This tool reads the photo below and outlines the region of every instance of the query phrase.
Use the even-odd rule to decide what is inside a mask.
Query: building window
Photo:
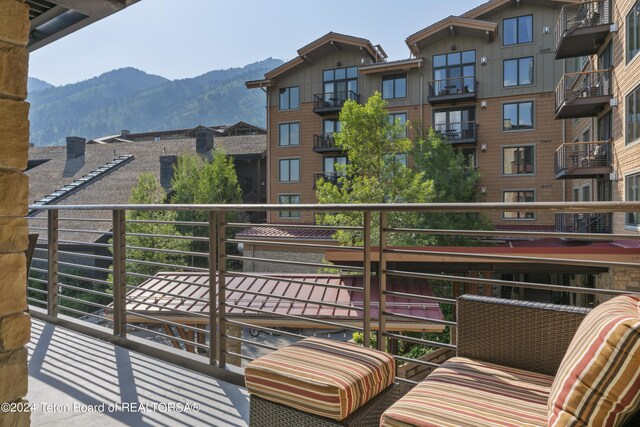
[[[506,46],[533,42],[533,15],[527,15],[518,17],[503,19],[503,45]]]
[[[598,120],[598,141],[608,141],[612,138],[611,115],[611,110],[603,116]]]
[[[533,104],[532,100],[527,102],[513,103],[503,104],[503,131],[524,130],[533,129]]]
[[[507,175],[534,174],[535,155],[534,146],[530,146],[525,146],[503,147],[503,174]]]
[[[326,173],[334,173],[338,171],[337,165],[338,166],[340,165],[339,170],[341,168],[340,175],[344,175],[344,166],[341,166],[347,164],[347,156],[329,156],[323,158],[323,171],[326,175]]]
[[[300,204],[300,194],[285,194],[283,195],[279,195],[279,204]],[[296,219],[300,218],[300,211],[279,211],[278,214],[279,218],[285,218]]]
[[[459,150],[465,158],[467,166],[473,168],[477,166],[476,155],[476,148],[461,148]]]
[[[347,100],[357,100],[358,88],[358,67],[348,67],[346,68],[340,68],[325,70],[323,72],[323,85],[324,101],[334,104],[339,101],[342,103]]]
[[[626,18],[626,25],[627,29],[626,40],[627,45],[626,48],[626,52],[627,62],[631,61],[640,51],[640,1],[637,1],[629,13]]]
[[[528,85],[533,83],[533,57],[526,57],[523,58],[504,60],[503,65],[503,85],[506,87],[511,86]]]
[[[433,60],[433,79],[432,96],[442,96],[456,94],[475,92],[475,78],[476,54],[475,50],[468,50],[470,51],[454,52],[446,54],[434,55]]]
[[[341,124],[341,122],[337,119],[325,119],[323,122],[323,132],[326,133],[331,133],[340,132]]]
[[[279,159],[279,182],[296,182],[300,181],[300,159]]]
[[[299,95],[299,87],[289,87],[280,89],[279,108],[281,110],[298,109],[300,104]]]
[[[640,173],[635,174],[627,176],[625,179],[625,183],[626,201],[640,201]],[[631,226],[640,227],[640,212],[630,212],[626,214],[626,219],[625,224]]]
[[[284,123],[279,125],[279,146],[296,146],[300,145],[300,141],[299,137],[300,133],[300,123]]]
[[[382,81],[382,95],[383,99],[387,99],[404,98],[407,96],[407,78],[406,74],[399,74],[397,75],[383,76]]]
[[[468,107],[466,108],[460,108],[434,111],[433,118],[433,125],[434,131],[438,133],[444,140],[457,140],[475,137],[475,107]]]
[[[626,122],[627,132],[626,145],[640,139],[640,86],[637,86],[626,98]]]
[[[407,137],[408,133],[408,127],[406,126],[407,118],[407,113],[388,113],[388,119],[390,124],[398,124],[404,127],[404,132],[398,135],[389,135],[389,138],[398,138]]]
[[[535,201],[535,194],[534,190],[519,190],[515,191],[503,191],[503,201],[509,203],[527,203]],[[517,212],[503,212],[503,219],[535,219],[535,212]]]

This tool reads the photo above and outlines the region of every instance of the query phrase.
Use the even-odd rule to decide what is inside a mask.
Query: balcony
[[[556,89],[556,119],[562,119],[586,117],[595,117],[609,104],[613,94],[613,86],[611,70],[598,70],[584,72],[565,74],[560,81]]]
[[[343,91],[326,93],[316,94],[314,96],[314,101],[313,112],[322,115],[334,114],[339,113],[346,101],[351,100],[359,102],[359,94],[349,90],[347,91]]]
[[[477,123],[474,121],[464,122],[440,124],[433,125],[434,130],[443,140],[453,144],[462,144],[477,143]]]
[[[597,53],[611,29],[613,22],[612,0],[599,0],[597,1],[590,1],[578,4],[570,4],[563,6],[555,30],[555,59],[560,59],[592,55]]]
[[[477,84],[475,76],[470,76],[466,77],[459,77],[440,80],[429,81],[429,90],[428,103],[433,104],[446,103],[473,100],[477,99]]]
[[[313,151],[317,153],[338,152],[342,151],[340,147],[336,146],[333,132],[329,133],[325,133],[317,135],[314,135]]]
[[[640,211],[639,202],[595,203],[520,203],[336,205],[163,205],[37,206],[43,212],[27,219],[31,230],[41,234],[29,274],[28,299],[34,320],[30,356],[31,385],[28,399],[40,409],[31,416],[35,425],[65,422],[141,425],[246,425],[247,393],[242,386],[246,362],[310,335],[345,341],[360,331],[363,345],[370,345],[372,333],[381,348],[393,353],[398,365],[398,381],[412,386],[457,350],[454,337],[456,297],[464,293],[593,307],[600,299],[632,291],[572,286],[574,275],[598,275],[614,269],[640,269],[636,252],[607,242],[617,237],[603,232],[576,243],[576,233],[560,232],[430,229],[419,222],[407,229],[394,222],[418,212],[450,217],[460,213],[477,212],[497,215],[506,211],[534,211],[540,216],[556,213],[588,212],[602,214]],[[315,237],[318,230],[336,230],[326,225],[261,224],[225,221],[230,212],[270,210],[349,214],[354,219],[340,230],[364,237],[365,244],[338,246]],[[125,411],[73,414],[73,404],[108,405],[117,402],[139,405]],[[299,239],[282,239],[279,232],[253,239],[230,231],[252,229],[283,231],[295,227],[308,233]],[[131,217],[130,212],[189,212],[169,230],[167,216]],[[190,405],[191,410],[138,412],[136,408],[177,402]],[[398,352],[396,343],[410,344],[426,353],[416,358]],[[60,404],[61,412],[44,413],[40,403]],[[404,235],[410,238],[405,246],[392,239]],[[434,239],[440,235],[452,238],[446,244]],[[530,280],[516,279],[516,275],[532,273]],[[250,245],[273,249],[258,253]],[[640,236],[629,234],[624,240],[640,240]],[[504,332],[515,330],[505,323]]]
[[[335,185],[339,185],[339,178],[344,176],[344,174],[339,172],[321,172],[317,173],[314,173],[314,181],[313,188],[315,191],[316,187],[316,182],[321,179],[325,181],[330,182]]]
[[[598,142],[578,142],[562,144],[555,152],[555,169],[556,179],[600,178],[604,176],[608,176],[612,171],[611,143],[607,141],[602,141]]]
[[[612,215],[609,213],[557,213],[555,217],[556,226],[555,227],[556,231],[564,233],[612,233]]]

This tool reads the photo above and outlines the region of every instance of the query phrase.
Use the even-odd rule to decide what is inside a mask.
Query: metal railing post
[[[112,211],[113,221],[113,305],[114,309],[113,318],[114,323],[113,328],[114,335],[122,336],[126,336],[126,225],[125,221],[126,215],[126,211],[118,209]]]
[[[387,211],[380,211],[379,232],[379,265],[378,278],[379,282],[378,291],[379,292],[378,299],[379,303],[378,336],[377,344],[378,350],[385,351],[385,340],[384,335],[386,331],[386,318],[385,314],[386,308],[386,297],[385,293],[386,289],[386,254],[385,252],[387,244]]]
[[[226,366],[226,343],[225,339],[226,333],[226,282],[225,278],[226,268],[225,228],[226,217],[225,212],[219,212],[217,216],[217,271],[218,305],[218,319],[217,342],[217,359],[220,367]]]
[[[56,317],[59,313],[59,299],[58,270],[58,216],[59,212],[56,210],[48,210],[47,229],[48,263],[47,300],[47,315]]]
[[[218,266],[217,243],[217,213],[213,211],[209,211],[209,299],[209,329],[210,333],[209,354],[209,363],[212,365],[216,364],[218,351],[217,328],[217,314],[216,309],[217,305],[216,290],[216,275]]]
[[[363,299],[364,303],[363,312],[363,323],[364,347],[370,347],[371,315],[371,211],[364,211],[364,224],[363,224],[364,240],[363,246],[364,252],[363,266],[364,270],[363,285],[364,294]]]

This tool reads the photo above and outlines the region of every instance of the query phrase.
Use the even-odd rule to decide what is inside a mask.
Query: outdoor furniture
[[[382,417],[380,426],[431,426],[450,425],[479,427],[487,425],[548,426],[597,426],[640,425],[637,418],[628,421],[640,405],[640,296],[621,296],[604,303],[592,310],[538,303],[465,295],[458,299],[457,356],[444,363],[385,412]]]
[[[245,382],[250,395],[250,427],[313,426],[378,426],[382,412],[403,395],[404,387],[394,384],[395,372],[395,363],[392,355],[351,344],[316,338],[307,338],[250,362],[245,369]]]

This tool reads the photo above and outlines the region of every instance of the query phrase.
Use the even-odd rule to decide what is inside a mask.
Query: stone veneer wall
[[[27,43],[30,27],[28,6],[21,0],[0,0],[0,402],[20,402],[27,394],[28,377],[26,345],[30,336],[30,317],[26,312],[26,262],[24,252],[27,245],[28,226],[24,217],[27,213],[28,197],[28,179],[24,172],[27,166],[29,139],[28,103],[26,102],[28,61]],[[25,426],[30,424],[29,413],[0,412],[0,426]]]
[[[617,268],[610,268],[608,273],[601,273],[598,277],[597,287],[601,289],[609,289],[633,292],[640,292],[640,270],[636,269],[615,267]],[[608,297],[600,297],[601,301],[608,299]]]

